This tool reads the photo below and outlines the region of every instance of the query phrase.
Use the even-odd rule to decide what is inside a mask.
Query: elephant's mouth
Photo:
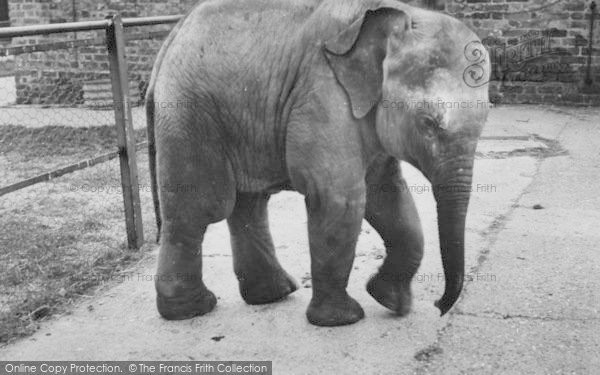
[[[288,180],[278,182],[266,188],[266,192],[270,194],[275,194],[280,192],[284,190],[293,191],[295,187],[293,187],[290,179],[286,179]]]
[[[430,173],[425,167],[425,166],[416,159],[412,157],[408,157],[404,158],[404,161],[408,163],[414,167],[418,170],[433,184],[433,182],[432,177]]]
[[[411,157],[406,157],[405,160],[407,162],[417,169],[423,173],[424,173],[419,162],[415,159]]]

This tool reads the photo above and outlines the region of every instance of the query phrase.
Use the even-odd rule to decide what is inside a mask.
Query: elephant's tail
[[[160,210],[160,203],[158,197],[158,189],[156,171],[156,155],[155,132],[155,117],[154,88],[152,85],[147,92],[146,101],[147,134],[148,144],[149,166],[153,202],[154,206],[157,229],[157,242],[161,241],[160,240],[161,226],[162,224]]]
[[[154,206],[157,228],[157,242],[160,241],[161,226],[162,222],[160,211],[160,203],[158,197],[158,187],[156,171],[156,154],[155,131],[155,108],[156,110],[154,90],[156,78],[164,57],[171,44],[185,21],[195,8],[199,7],[205,1],[201,0],[186,13],[173,28],[168,36],[165,40],[157,56],[152,72],[146,95],[146,112],[149,164],[152,194]]]

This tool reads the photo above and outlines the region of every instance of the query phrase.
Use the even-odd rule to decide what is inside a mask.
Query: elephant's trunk
[[[451,177],[439,176],[434,180],[443,182],[436,184],[435,197],[437,202],[438,226],[441,253],[445,277],[445,292],[441,299],[435,303],[443,315],[449,311],[459,297],[463,286],[464,274],[464,248],[465,222],[470,196],[472,180],[472,160],[468,165],[457,168],[444,168],[448,173],[443,173]]]

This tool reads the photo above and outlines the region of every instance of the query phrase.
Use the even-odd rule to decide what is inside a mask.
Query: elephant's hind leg
[[[367,176],[368,192],[367,196],[366,219],[377,231],[384,241],[386,247],[387,255],[379,271],[367,284],[367,290],[380,304],[394,311],[401,316],[405,315],[410,311],[412,300],[410,283],[417,271],[423,255],[423,236],[419,217],[413,200],[402,177],[397,159],[389,158],[376,161],[369,171]]]
[[[277,260],[269,228],[267,206],[269,195],[262,193],[248,193],[238,192],[235,207],[228,220],[233,252],[234,270],[239,282],[240,293],[245,301],[249,304],[263,304],[280,300],[297,289],[297,285],[281,266]]]
[[[158,312],[165,318],[171,320],[185,319],[204,314],[211,311],[216,306],[216,297],[205,285],[202,279],[202,241],[208,225],[224,219],[231,213],[235,199],[235,183],[231,167],[225,156],[219,153],[212,144],[208,144],[189,137],[165,134],[158,138],[158,180],[162,219],[161,240],[156,283]]]

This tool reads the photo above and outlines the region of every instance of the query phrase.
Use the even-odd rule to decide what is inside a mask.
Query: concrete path
[[[433,347],[439,350],[418,368],[420,373],[467,374],[479,373],[532,374],[597,374],[600,368],[600,257],[599,248],[600,198],[598,194],[600,177],[600,109],[551,109],[541,112],[510,108],[494,111],[493,121],[501,118],[506,125],[517,119],[525,121],[505,130],[532,133],[558,141],[570,153],[566,156],[548,158],[537,164],[532,181],[509,212],[497,220],[488,237],[489,246],[483,249],[477,271],[482,274],[498,275],[497,283],[474,282],[469,285],[461,303],[454,311]],[[490,126],[488,133],[508,134],[499,127]],[[534,205],[540,205],[543,209],[533,210]]]
[[[600,365],[599,277],[600,257],[597,247],[599,241],[600,203],[597,184],[600,179],[600,110],[515,106],[493,109],[480,149],[484,156],[477,160],[474,188],[468,220],[466,265],[470,278],[460,303],[442,319],[432,304],[444,290],[437,236],[435,206],[427,181],[415,170],[405,165],[405,173],[421,215],[426,238],[425,258],[413,286],[415,297],[414,311],[406,318],[395,318],[368,296],[363,285],[381,263],[384,250],[379,237],[365,222],[348,291],[363,305],[367,318],[352,326],[322,329],[308,324],[304,315],[310,297],[309,260],[303,199],[295,193],[280,193],[269,204],[271,227],[281,263],[304,287],[280,303],[262,306],[246,306],[237,292],[226,226],[222,223],[210,227],[204,246],[206,284],[220,297],[216,310],[210,314],[187,321],[169,322],[160,319],[155,309],[153,281],[156,253],[155,249],[148,260],[116,286],[81,304],[73,313],[45,323],[37,334],[0,349],[1,360],[106,360],[110,359],[199,360],[273,360],[275,374],[337,373],[342,374],[397,374],[596,373]],[[513,150],[535,147],[539,150],[549,144],[529,135],[534,134],[560,142],[570,154],[541,160]]]

